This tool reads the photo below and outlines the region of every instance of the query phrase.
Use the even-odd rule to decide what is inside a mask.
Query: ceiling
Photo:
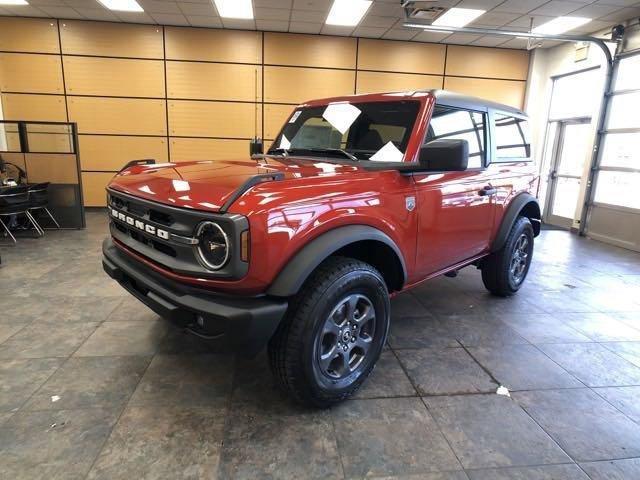
[[[446,34],[402,28],[404,14],[399,0],[376,0],[358,27],[339,27],[323,25],[333,0],[253,0],[255,20],[233,20],[220,18],[211,0],[137,0],[145,11],[140,13],[109,11],[96,0],[28,0],[29,6],[0,6],[0,15],[7,15],[112,21],[220,28],[255,29],[260,30],[350,36],[499,47],[510,48],[526,48],[528,42],[522,39],[461,33]],[[436,4],[442,6],[484,9],[488,11],[468,26],[508,30],[528,31],[532,18],[534,27],[558,16],[568,15],[594,18],[591,23],[567,33],[584,34],[602,30],[625,20],[640,16],[640,0],[441,0]],[[550,46],[554,42],[545,42],[545,46]]]

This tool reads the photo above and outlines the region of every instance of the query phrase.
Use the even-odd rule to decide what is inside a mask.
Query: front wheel
[[[533,251],[534,233],[530,220],[525,217],[518,217],[511,230],[503,247],[490,255],[483,260],[481,266],[483,283],[490,292],[499,296],[509,296],[515,294],[521,287],[527,275],[531,263]]]
[[[272,371],[283,389],[298,402],[311,406],[324,408],[343,400],[355,392],[369,375],[380,355],[388,333],[390,310],[389,298],[385,282],[378,271],[366,263],[343,257],[331,257],[312,274],[296,297],[292,298],[287,315],[269,343],[269,358]]]

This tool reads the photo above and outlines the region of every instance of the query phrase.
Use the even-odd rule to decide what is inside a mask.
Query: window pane
[[[608,171],[600,171],[598,175],[595,198],[596,202],[638,209],[640,209],[640,197],[638,194],[638,187],[640,184],[640,173]]]
[[[638,89],[640,86],[637,79],[640,78],[640,55],[634,55],[634,56],[622,59],[619,64],[617,76],[615,83],[614,90]]]
[[[572,175],[581,176],[586,159],[589,135],[591,131],[591,124],[567,124],[565,128],[561,150],[561,155],[558,170],[558,174]]]
[[[528,124],[526,120],[513,117],[496,114],[495,119],[496,127],[495,131],[496,141],[496,155],[498,159],[503,158],[528,158],[530,155],[530,146]]]
[[[550,119],[573,118],[593,115],[600,101],[600,93],[602,89],[603,74],[600,68],[577,74],[560,77],[554,81],[549,117]]]
[[[634,168],[640,169],[640,132],[634,133],[610,133],[605,136],[601,161],[601,166],[613,167]]]
[[[577,205],[580,188],[580,180],[578,179],[563,177],[558,177],[554,193],[552,214],[560,217],[573,219],[574,217]]]
[[[611,99],[610,109],[608,117],[607,129],[626,128],[640,128],[640,92],[621,94],[614,95]]]
[[[484,155],[484,121],[485,115],[480,113],[463,110],[458,110],[440,106],[436,106],[433,113],[425,143],[439,139],[458,139],[467,140],[469,147],[469,157],[468,168],[481,168]]]

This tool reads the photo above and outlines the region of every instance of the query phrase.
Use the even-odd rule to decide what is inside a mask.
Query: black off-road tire
[[[298,403],[318,408],[326,408],[344,400],[355,392],[367,378],[379,357],[387,338],[390,318],[390,307],[388,291],[382,275],[370,265],[354,259],[342,257],[329,257],[307,280],[298,294],[292,298],[286,315],[268,345],[269,360],[272,373],[283,390]],[[371,335],[371,344],[356,369],[351,373],[346,370],[345,378],[332,378],[323,370],[317,353],[326,323],[344,299],[354,297],[366,296],[375,314],[374,329]]]
[[[482,279],[485,286],[492,294],[499,296],[505,297],[513,295],[520,289],[523,284],[529,269],[533,252],[534,231],[529,218],[519,216],[515,222],[503,247],[490,255],[483,260],[481,265]],[[523,235],[528,243],[527,251],[528,255],[521,276],[515,277],[511,270],[512,262],[514,258],[514,251],[522,241]]]

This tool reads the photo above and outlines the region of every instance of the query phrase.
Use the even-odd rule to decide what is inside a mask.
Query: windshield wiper
[[[353,161],[359,161],[359,159],[354,155],[350,153],[345,150],[338,148],[302,148],[300,149],[316,153],[321,153],[325,152],[334,153],[339,153],[349,159]]]
[[[276,154],[280,153],[284,156],[287,157],[289,154],[289,150],[284,148],[273,148],[275,149],[271,149],[266,153],[269,154]]]

